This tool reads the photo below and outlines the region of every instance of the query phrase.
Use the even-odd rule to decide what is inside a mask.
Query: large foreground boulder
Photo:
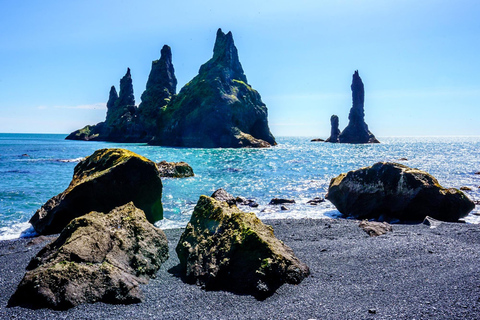
[[[326,198],[331,201],[344,216],[360,219],[372,219],[390,221],[423,221],[427,215],[439,220],[454,222],[466,216],[476,205],[462,192],[454,188],[447,189],[442,187],[434,177],[423,171],[395,163],[381,162],[372,166],[341,174],[331,180]]]
[[[309,268],[295,257],[293,251],[274,236],[273,227],[264,224],[252,213],[246,213],[241,211],[234,205],[205,196],[201,196],[195,208],[190,221],[180,239],[176,249],[180,262],[180,267],[187,282],[202,285],[208,290],[226,290],[243,294],[252,294],[260,300],[274,293],[276,289],[285,283],[298,284],[309,274]]]
[[[29,263],[26,274],[9,302],[10,306],[20,305],[32,308],[42,308],[67,309],[83,303],[105,302],[110,303],[135,303],[141,301],[142,295],[138,284],[146,284],[149,278],[155,277],[157,271],[168,258],[168,246],[165,234],[146,220],[144,212],[136,207],[131,202],[108,213],[93,212],[75,219],[65,228],[57,239],[42,249]]]
[[[162,193],[162,184],[159,172],[155,163],[133,152],[123,149],[100,149],[75,166],[73,178],[68,188],[63,192],[47,201],[34,215],[30,220],[36,232],[44,235],[58,233],[73,219],[93,211],[108,212],[114,208],[132,201],[136,206],[144,211],[148,220],[153,223],[163,218],[163,211],[161,199]]]

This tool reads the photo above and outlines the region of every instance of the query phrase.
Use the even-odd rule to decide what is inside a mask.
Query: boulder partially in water
[[[157,166],[161,177],[182,178],[195,176],[192,167],[185,162],[172,162],[162,161],[158,163],[157,162]]]
[[[114,208],[132,201],[136,206],[144,211],[148,220],[153,223],[163,218],[163,211],[161,199],[162,193],[162,184],[159,172],[155,163],[133,152],[123,149],[100,149],[76,165],[72,181],[66,190],[46,202],[34,215],[29,221],[33,226],[36,232],[44,235],[58,233],[73,219],[93,211],[108,212]]]
[[[326,198],[331,201],[344,216],[359,219],[373,219],[383,221],[413,221],[422,222],[427,215],[438,220],[454,222],[466,216],[476,205],[461,191],[453,188],[447,189],[442,187],[434,177],[423,171],[405,166],[401,164],[385,162],[380,162],[372,166],[341,174],[331,180]]]
[[[252,213],[242,212],[234,205],[230,206],[227,202],[219,201],[207,196],[201,196],[195,208],[190,221],[180,239],[176,249],[180,262],[180,268],[187,282],[202,285],[208,290],[225,290],[243,294],[252,294],[260,300],[272,294],[284,283],[299,284],[309,273],[309,268],[296,257],[291,249],[275,237],[272,227],[264,224]]]
[[[121,303],[125,304],[141,302],[142,296],[139,285],[147,283],[149,278],[154,277],[162,264],[168,259],[168,248],[167,239],[163,231],[155,227],[147,221],[144,212],[136,207],[131,202],[108,213],[92,212],[73,220],[69,223],[56,240],[44,247],[29,263],[26,274],[9,302],[10,306],[18,305],[33,308],[67,309],[85,303],[102,302],[116,304]]]

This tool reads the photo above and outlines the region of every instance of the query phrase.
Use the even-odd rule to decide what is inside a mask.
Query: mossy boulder
[[[32,308],[41,308],[66,309],[85,303],[103,302],[108,303],[135,303],[143,300],[139,285],[147,283],[149,278],[155,277],[157,271],[168,258],[168,248],[167,239],[162,230],[155,227],[147,221],[144,212],[136,207],[131,202],[108,213],[93,212],[73,220],[69,223],[56,240],[46,246],[30,261],[25,275],[9,302],[10,306],[20,305]]]
[[[331,201],[344,216],[359,219],[373,219],[383,221],[423,221],[427,215],[438,220],[454,222],[464,217],[476,206],[463,192],[453,188],[447,189],[442,187],[434,177],[423,171],[405,166],[401,164],[385,162],[380,162],[372,166],[341,174],[331,180],[326,198]]]
[[[100,149],[82,161],[75,167],[72,181],[66,190],[46,202],[34,215],[30,220],[36,232],[43,235],[58,233],[73,219],[93,211],[108,212],[114,208],[132,201],[136,206],[144,211],[148,220],[153,223],[163,218],[163,211],[161,199],[162,193],[162,184],[159,172],[155,163],[133,152],[123,149]]]
[[[180,239],[176,249],[180,262],[180,268],[185,280],[189,283],[196,283],[203,286],[208,290],[225,290],[243,294],[251,294],[260,299],[267,297],[275,292],[283,283],[298,284],[309,274],[309,268],[296,257],[291,249],[275,237],[272,227],[264,224],[252,213],[242,212],[234,205],[219,201],[207,196],[201,196],[195,208],[190,221]]]
[[[157,162],[157,166],[161,177],[183,178],[188,177],[193,177],[194,173],[192,167],[185,162],[172,162],[162,161],[158,163]]]

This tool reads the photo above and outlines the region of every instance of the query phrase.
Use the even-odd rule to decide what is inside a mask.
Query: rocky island
[[[339,120],[338,116],[332,114],[331,121],[331,135],[325,142],[338,143],[350,143],[355,144],[376,143],[380,143],[370,131],[369,132],[368,126],[365,122],[364,117],[364,85],[359,75],[358,70],[356,70],[353,75],[351,87],[352,93],[352,107],[349,114],[349,124],[341,133],[339,129]]]
[[[107,104],[107,115],[105,121],[92,126],[87,126],[68,135],[65,139],[76,140],[89,140],[123,142],[147,142],[153,145],[185,147],[217,148],[268,147],[277,144],[268,127],[267,108],[261,99],[260,94],[249,85],[238,56],[231,31],[226,34],[218,28],[212,58],[200,67],[199,74],[189,82],[176,94],[177,81],[175,77],[171,49],[167,46],[162,47],[160,59],[152,62],[152,67],[145,90],[141,97],[142,101],[138,107],[135,104],[130,68],[120,82],[120,90],[118,95],[116,89],[112,86]]]

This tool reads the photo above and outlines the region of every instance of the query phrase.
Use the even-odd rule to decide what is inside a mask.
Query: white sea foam
[[[29,222],[24,222],[20,223],[17,223],[12,225],[12,226],[0,228],[0,240],[8,240],[15,239],[23,237],[26,238],[35,236],[36,234],[32,226]]]

